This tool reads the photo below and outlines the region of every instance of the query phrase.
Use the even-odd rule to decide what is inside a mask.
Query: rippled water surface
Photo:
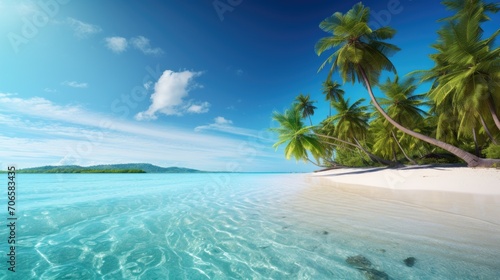
[[[399,199],[392,191],[372,193],[354,188],[339,188],[302,174],[41,174],[18,174],[17,220],[17,261],[15,274],[2,268],[0,275],[1,279],[369,279],[461,279],[500,279],[500,225],[496,219],[482,219],[480,211],[498,211],[498,198],[469,197],[451,205],[439,203],[439,196],[424,196],[419,201]],[[362,255],[372,263],[369,267],[356,267],[345,262],[348,257]],[[409,268],[402,260],[409,257],[417,258],[415,265]],[[0,250],[5,261],[7,246],[5,241]],[[6,241],[7,232],[4,226],[0,232]]]

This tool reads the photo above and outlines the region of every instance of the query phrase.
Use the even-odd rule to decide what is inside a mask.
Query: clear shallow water
[[[420,201],[398,199],[393,193],[381,191],[374,193],[349,188],[332,190],[330,185],[319,179],[312,179],[305,175],[251,174],[87,174],[42,175],[18,174],[18,222],[17,271],[14,275],[4,268],[0,272],[1,279],[366,279],[365,273],[345,263],[347,257],[362,254],[371,261],[373,269],[384,272],[392,279],[497,279],[500,274],[500,227],[498,221],[470,215],[468,208],[498,211],[498,201],[474,197],[452,205],[438,205],[434,196],[424,196]],[[407,267],[401,260],[411,256],[418,258],[415,267]],[[6,243],[1,247],[0,254],[6,256]],[[0,236],[7,236],[6,228],[1,228]]]

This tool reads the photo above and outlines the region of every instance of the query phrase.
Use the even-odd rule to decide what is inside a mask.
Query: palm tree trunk
[[[356,138],[353,138],[357,144],[358,148],[362,150],[370,159],[381,164],[389,166],[396,166],[397,164],[397,162],[395,162],[383,159],[371,153],[364,148],[359,142]]]
[[[402,147],[395,134],[393,130],[391,130],[392,135],[397,144],[399,148],[402,152],[407,160],[409,160],[412,164],[417,165],[418,165],[417,162],[416,162],[408,156]]]
[[[493,144],[498,145],[497,141],[496,140],[492,135],[484,120],[484,119],[481,114],[479,114],[480,120],[483,127],[486,133],[489,137]]]
[[[358,148],[359,148],[359,146],[353,143],[340,139],[335,137],[322,134],[316,133],[315,133],[317,136],[324,137],[328,139],[331,139],[348,145],[351,146]]]
[[[358,143],[356,144],[352,143],[338,138],[326,135],[316,133],[316,135],[337,141],[354,147],[358,149],[363,151],[372,161],[382,163],[380,164],[391,166],[395,165],[395,162],[385,160],[369,152],[361,146],[357,140],[356,139],[354,140]]]
[[[475,152],[476,156],[479,156],[479,149],[477,141],[477,137],[475,129],[475,127],[473,127],[472,130],[473,138],[475,146]]]
[[[307,159],[308,161],[319,167],[325,167],[327,166],[322,166],[317,163],[316,163],[312,161],[308,158]]]
[[[496,113],[494,101],[492,97],[493,96],[489,96],[488,105],[490,112],[497,127],[500,131],[500,121],[498,115]]]
[[[333,146],[339,146],[339,144],[338,143],[334,143],[326,141],[319,140],[321,141],[319,142]],[[353,151],[357,151],[359,148],[356,146],[355,145],[356,148],[344,146],[341,148],[349,149],[347,150]]]
[[[397,128],[405,133],[410,135],[416,138],[431,144],[443,149],[455,155],[465,161],[469,167],[492,167],[496,163],[500,163],[500,160],[492,159],[486,159],[480,158],[459,148],[449,144],[425,135],[418,133],[407,128],[398,123],[391,118],[381,107],[378,103],[372,91],[371,86],[365,71],[362,66],[357,66],[361,74],[373,104],[378,111],[393,125]]]
[[[309,118],[311,126],[313,126],[310,114],[309,117]]]

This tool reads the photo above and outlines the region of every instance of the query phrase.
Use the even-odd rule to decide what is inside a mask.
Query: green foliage
[[[343,148],[340,148],[336,149],[336,162],[337,162],[341,165],[349,167],[358,167],[375,166],[376,164],[372,161],[364,154],[359,151],[351,149]]]
[[[331,103],[337,114],[327,119],[327,121],[335,125],[335,129],[337,137],[344,140],[349,140],[354,142],[354,139],[361,140],[365,140],[368,129],[368,124],[369,114],[367,113],[368,107],[361,105],[365,100],[364,99],[360,99],[351,104],[349,99],[345,100],[343,96],[339,96],[338,101]]]
[[[315,44],[315,51],[319,55],[328,50],[333,49],[334,51],[325,61],[320,67],[319,72],[328,63],[332,64],[327,80],[330,78],[334,70],[338,70],[344,82],[354,82],[362,80],[360,65],[367,74],[369,79],[372,84],[377,84],[382,70],[388,70],[395,73],[396,69],[387,57],[400,50],[396,46],[382,41],[392,38],[395,35],[396,31],[388,26],[373,30],[368,26],[370,9],[366,7],[360,2],[345,14],[337,12],[320,23],[320,28],[324,31],[333,35],[322,38]]]
[[[329,108],[330,110],[329,116],[331,116],[331,112],[332,102],[338,102],[340,98],[342,98],[345,92],[341,88],[340,84],[336,83],[338,82],[333,82],[329,79],[324,82],[323,83],[323,87],[322,91],[325,96],[325,100],[329,102],[330,106]]]
[[[420,71],[423,81],[433,81],[433,86],[428,96],[434,101],[435,105],[433,109],[438,115],[437,137],[449,141],[457,140],[463,137],[472,137],[472,130],[492,124],[489,116],[500,113],[500,111],[492,112],[489,108],[500,104],[500,55],[500,48],[494,46],[494,40],[500,33],[500,29],[485,39],[480,24],[489,19],[486,12],[499,12],[499,4],[489,4],[479,0],[451,0],[442,2],[451,10],[457,11],[453,16],[443,19],[445,25],[438,31],[439,39],[433,46],[438,52],[429,56],[435,61],[435,66],[427,71]],[[457,133],[450,134],[450,128]],[[450,120],[455,123],[450,125]]]
[[[435,63],[432,69],[425,71],[417,71],[422,82],[433,82],[430,91],[424,94],[415,94],[417,86],[414,76],[401,81],[397,75],[393,79],[388,78],[385,83],[379,84],[380,72],[387,70],[396,73],[396,69],[388,57],[400,49],[396,46],[383,41],[394,37],[396,31],[388,26],[373,30],[368,26],[370,10],[360,2],[344,14],[338,12],[320,22],[320,28],[330,34],[316,42],[315,51],[319,55],[331,49],[331,54],[320,67],[318,71],[331,64],[327,78],[321,87],[331,113],[318,127],[304,127],[301,120],[314,114],[315,107],[309,96],[298,95],[294,107],[283,114],[275,113],[273,118],[280,123],[280,127],[273,129],[280,137],[274,147],[286,143],[285,157],[307,160],[310,154],[317,160],[329,164],[339,164],[347,166],[362,166],[373,165],[375,161],[387,163],[382,159],[390,158],[396,160],[406,158],[405,162],[412,162],[417,158],[419,164],[440,163],[456,163],[462,160],[472,165],[472,153],[481,151],[489,158],[500,158],[500,146],[491,144],[500,138],[500,128],[497,118],[500,108],[500,48],[493,41],[500,33],[500,29],[488,37],[484,36],[480,24],[490,19],[487,13],[500,11],[500,3],[491,4],[481,0],[444,0],[443,4],[456,13],[442,20],[444,26],[438,31],[439,41],[432,46],[438,52],[430,56]],[[338,71],[343,82],[363,82],[378,112],[370,114],[368,106],[362,106],[363,100],[359,100],[350,105],[338,83],[331,80],[334,71]],[[378,84],[385,96],[376,99],[370,88]]]
[[[318,162],[324,153],[324,148],[316,135],[312,131],[313,126],[304,126],[299,108],[296,106],[292,106],[292,108],[287,110],[282,114],[278,112],[273,112],[273,119],[279,123],[279,127],[271,128],[272,131],[278,134],[278,141],[272,146],[277,149],[281,145],[287,143],[284,150],[286,159],[294,158],[297,160],[302,160],[306,161],[309,160],[309,152]]]
[[[312,126],[312,120],[311,122],[310,116],[314,115],[314,110],[317,108],[312,104],[316,102],[317,101],[314,101],[310,100],[310,96],[309,94],[305,96],[301,94],[295,98],[296,102],[294,106],[295,106],[298,111],[302,114],[302,118],[307,118],[308,116]]]
[[[500,159],[500,145],[490,144],[489,147],[484,150],[485,153],[487,158],[491,158]]]

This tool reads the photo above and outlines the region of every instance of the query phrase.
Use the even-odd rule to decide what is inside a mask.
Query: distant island
[[[121,164],[99,165],[84,167],[76,165],[51,166],[47,166],[28,168],[20,169],[15,172],[20,173],[205,173],[205,171],[179,167],[167,167],[167,168],[145,163],[129,163],[127,164]],[[7,171],[1,171],[1,173],[5,173]]]

